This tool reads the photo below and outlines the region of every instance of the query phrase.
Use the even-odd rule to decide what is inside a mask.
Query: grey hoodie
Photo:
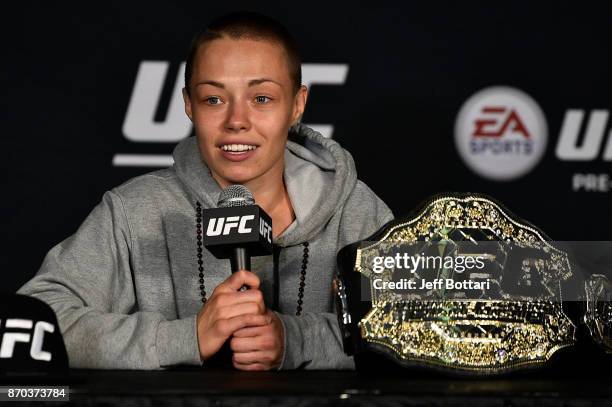
[[[56,312],[68,351],[71,367],[82,368],[157,369],[179,364],[201,365],[196,332],[196,316],[202,305],[199,288],[195,220],[195,205],[198,200],[204,208],[216,207],[220,189],[200,156],[195,137],[190,137],[178,144],[173,153],[175,163],[173,167],[134,178],[104,194],[103,198],[73,235],[50,250],[36,276],[17,292],[39,298],[49,304]],[[350,154],[337,143],[300,124],[286,148],[284,178],[296,219],[274,242],[279,246],[279,315],[285,332],[285,348],[281,368],[340,369],[353,367],[352,358],[345,356],[335,313],[331,284],[336,267],[336,254],[343,246],[366,237],[392,218],[391,211],[366,185],[357,180],[354,163]],[[231,274],[229,261],[217,259],[204,249],[204,281],[208,293]],[[273,256],[253,258],[252,269],[259,277],[266,304],[271,305],[273,293]],[[302,316],[295,316],[304,242],[309,242],[309,260],[306,274]]]

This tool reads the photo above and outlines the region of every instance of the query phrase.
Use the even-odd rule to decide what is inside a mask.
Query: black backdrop
[[[399,4],[377,2],[342,3],[162,1],[130,2],[108,1],[72,5],[28,2],[3,6],[1,145],[3,183],[2,290],[14,291],[35,273],[49,248],[74,232],[105,191],[130,178],[157,168],[113,165],[115,154],[170,154],[176,142],[136,141],[127,137],[124,125],[140,66],[151,61],[166,62],[168,69],[154,119],[163,124],[191,35],[216,15],[239,9],[257,10],[285,22],[301,44],[304,63],[348,71],[344,79],[312,85],[304,123],[333,125],[333,137],[354,155],[360,177],[387,202],[397,216],[406,213],[432,194],[445,191],[473,191],[491,194],[520,216],[535,223],[556,240],[610,240],[610,164],[602,155],[611,128],[604,114],[612,107],[612,12],[598,3],[549,1],[475,2],[434,1]],[[533,169],[521,177],[505,181],[492,180],[469,169],[455,146],[455,122],[462,105],[476,92],[492,86],[510,86],[531,96],[544,112],[549,138],[542,158]],[[586,119],[591,111],[599,110],[604,123],[602,145],[595,156],[573,161],[560,158],[556,151],[563,120],[571,108],[583,111]],[[572,186],[577,173],[601,182],[588,190]],[[586,126],[582,122],[579,144]]]

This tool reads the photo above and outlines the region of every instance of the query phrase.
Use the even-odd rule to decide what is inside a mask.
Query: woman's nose
[[[229,131],[235,132],[239,132],[245,130],[249,130],[250,124],[248,112],[248,108],[243,103],[235,102],[231,103],[228,109],[228,114],[225,127]]]

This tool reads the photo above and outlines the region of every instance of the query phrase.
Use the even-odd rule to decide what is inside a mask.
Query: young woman
[[[366,185],[357,180],[353,159],[339,144],[298,123],[306,105],[307,89],[301,85],[301,62],[293,39],[284,27],[267,17],[250,13],[234,13],[218,19],[195,37],[187,59],[184,94],[186,115],[193,121],[196,136],[184,140],[174,149],[174,167],[137,177],[108,192],[75,234],[52,249],[47,255],[39,273],[18,292],[42,299],[55,309],[73,367],[155,369],[178,364],[205,364],[229,340],[234,367],[244,370],[308,368],[352,368],[352,359],[344,355],[334,308],[331,284],[336,265],[336,252],[345,245],[368,236],[393,217],[389,209]],[[217,259],[201,246],[198,231],[201,210],[216,206],[221,190],[232,184],[242,184],[251,191],[257,203],[272,217],[275,255],[252,259],[252,268],[231,275],[229,261]],[[270,309],[275,288],[278,292],[278,309]],[[279,270],[278,287],[274,287],[273,269]],[[250,290],[239,290],[245,284]]]

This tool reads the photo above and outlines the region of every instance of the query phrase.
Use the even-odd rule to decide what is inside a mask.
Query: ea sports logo
[[[466,101],[460,110],[455,125],[455,141],[458,152],[468,167],[482,177],[499,181],[513,180],[526,174],[536,166],[545,152],[547,139],[547,126],[543,112],[531,97],[518,89],[507,87],[490,87],[477,92]]]

